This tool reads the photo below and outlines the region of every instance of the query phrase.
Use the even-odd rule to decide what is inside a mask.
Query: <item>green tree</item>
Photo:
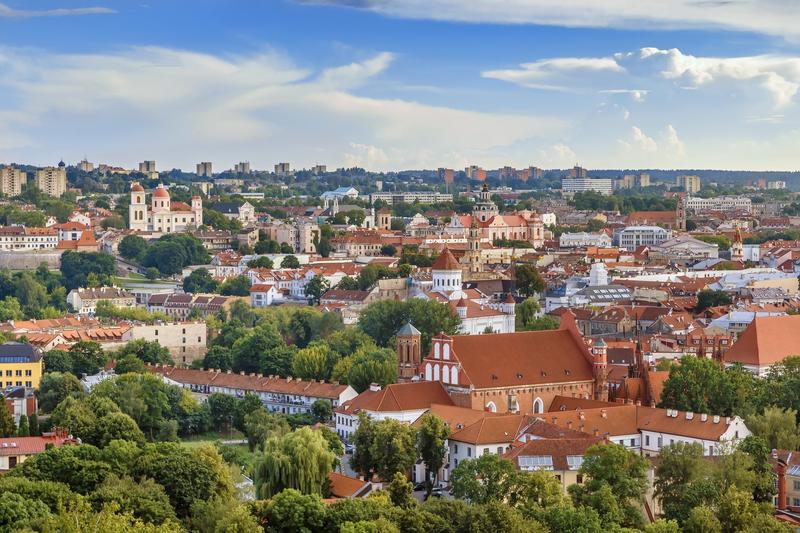
[[[722,533],[722,526],[711,507],[707,505],[702,505],[692,509],[689,514],[687,519],[684,524],[683,528],[685,533]]]
[[[270,532],[301,532],[324,531],[323,525],[326,512],[325,506],[317,494],[304,494],[297,490],[291,488],[282,491],[274,496],[266,505],[265,518]]]
[[[263,454],[258,460],[254,470],[254,479],[257,497],[269,498],[285,489],[295,489],[304,494],[314,494],[321,495],[335,458],[328,448],[327,442],[323,436],[309,428],[305,427],[281,437],[272,437],[265,442]]]
[[[221,430],[225,428],[231,429],[237,401],[233,396],[221,393],[212,393],[208,398],[207,402],[209,407],[212,422],[216,430]]]
[[[426,493],[429,497],[432,488],[431,473],[433,473],[433,484],[437,481],[439,470],[443,467],[445,456],[447,451],[446,442],[449,436],[449,430],[444,420],[433,414],[427,413],[422,417],[417,437],[416,445],[419,456],[423,459],[426,469],[425,473],[426,477],[426,484],[427,488]]]
[[[322,296],[330,287],[330,283],[322,276],[318,274],[313,278],[307,282],[304,291],[306,296],[311,304],[318,305]]]
[[[245,420],[246,416],[254,412],[264,409],[263,403],[258,395],[253,393],[247,392],[244,397],[237,401],[233,413],[233,425],[238,430],[244,432],[245,428]]]
[[[262,256],[250,261],[247,265],[250,268],[259,268],[272,269],[274,265],[272,260],[266,256]],[[258,254],[258,246],[256,246],[256,251]]]
[[[122,512],[130,513],[136,518],[148,523],[159,524],[176,520],[176,515],[165,492],[164,487],[147,478],[137,481],[129,477],[119,477],[111,474],[96,491],[92,492],[88,499],[96,511],[100,511],[105,506],[111,503],[116,504]]]
[[[64,286],[68,290],[87,286],[89,274],[93,274],[99,282],[104,285],[109,283],[116,270],[116,261],[112,255],[101,252],[79,252],[68,250],[61,255],[60,269]]]
[[[233,365],[233,357],[230,349],[226,347],[218,345],[210,347],[203,360],[203,368],[208,369],[218,369],[224,371],[231,370]]]
[[[72,358],[70,354],[63,350],[50,350],[43,355],[45,373],[59,372],[64,373],[72,373]]]
[[[158,341],[147,341],[144,339],[137,339],[129,342],[115,353],[116,357],[120,359],[130,355],[135,356],[143,362],[153,364],[165,364],[173,362],[167,348],[163,347]]]
[[[310,379],[325,380],[329,379],[333,366],[333,355],[326,343],[316,342],[300,350],[295,355],[292,364],[292,375],[298,377],[305,379]]]
[[[98,419],[92,436],[87,442],[102,448],[109,444],[112,440],[127,440],[140,443],[144,443],[144,436],[134,420],[126,414],[119,412],[106,414]]]
[[[282,260],[281,264],[281,268],[288,268],[295,269],[300,267],[299,259],[293,255],[286,255]]]
[[[249,296],[251,283],[249,277],[241,275],[226,279],[219,288],[221,295],[240,296]]]
[[[4,299],[0,300],[0,321],[5,322],[11,320],[18,320],[24,317],[22,307],[17,299],[12,296],[6,296]]]
[[[27,499],[18,494],[10,493],[0,493],[0,530],[6,532],[27,530],[31,526],[42,519],[50,516],[50,511],[41,501]]]
[[[498,502],[503,501],[510,492],[510,488],[516,481],[517,472],[513,463],[509,460],[493,454],[484,454],[478,458],[464,460],[459,463],[451,473],[451,481],[453,485],[453,491],[456,498],[465,499],[476,504],[482,504],[494,501]]]
[[[696,293],[698,302],[696,308],[697,312],[702,311],[710,307],[730,305],[732,301],[730,296],[726,292],[719,290],[702,290]]]
[[[595,508],[601,515],[610,518],[617,512],[603,512],[604,508],[609,510],[608,503],[613,507],[615,502],[620,508],[622,524],[631,527],[640,527],[643,520],[640,509],[640,505],[648,485],[647,478],[648,463],[644,458],[618,444],[600,444],[590,447],[586,452],[579,472],[589,479],[582,485],[571,485],[569,491],[576,505],[588,505]]]
[[[36,393],[40,409],[46,413],[50,412],[67,397],[73,397],[78,398],[82,396],[84,392],[81,383],[74,375],[60,372],[50,372],[43,375],[40,384],[39,388]]]
[[[21,415],[20,418],[18,427],[17,431],[17,435],[21,437],[25,437],[30,436],[30,430],[28,417],[25,415]]]
[[[383,300],[368,305],[360,315],[358,325],[360,329],[366,333],[380,346],[389,347],[397,331],[404,325],[410,322],[422,333],[422,349],[425,353],[430,347],[431,338],[441,332],[452,335],[458,331],[460,320],[450,306],[433,300],[413,298],[404,302],[393,300]]]
[[[725,416],[732,416],[736,414],[746,414],[756,387],[755,378],[740,366],[735,366],[723,369],[713,360],[705,357],[685,356],[680,359],[680,364],[671,367],[661,395],[661,407],[701,413],[707,413]]]
[[[539,316],[541,309],[537,300],[533,298],[527,298],[525,301],[515,306],[516,324],[516,331],[529,331],[558,329],[559,323],[557,319],[548,315]]]
[[[312,405],[312,413],[317,421],[320,423],[326,423],[332,419],[333,415],[333,408],[330,400],[324,399],[317,399]]]
[[[544,281],[536,266],[532,264],[523,263],[515,265],[516,284],[518,292],[524,296],[529,297],[544,291],[545,286]]]
[[[155,280],[159,278],[160,273],[158,269],[154,267],[148,267],[145,271],[145,277],[149,280]]]
[[[382,246],[380,251],[381,255],[391,257],[395,256],[397,253],[397,248],[391,244],[387,244],[387,245]]]
[[[662,448],[655,472],[656,479],[654,484],[655,494],[661,501],[665,517],[676,520],[682,524],[689,520],[692,510],[700,506],[713,504],[718,496],[717,490],[712,478],[712,465],[704,458],[702,445],[695,443],[685,443],[679,442]]]
[[[138,235],[129,235],[124,237],[119,243],[118,250],[121,256],[127,259],[134,260],[139,260],[143,255],[147,248],[147,241]]]
[[[215,498],[209,501],[198,501],[193,505],[191,518],[189,521],[191,530],[203,533],[210,532],[263,533],[263,528],[258,525],[255,517],[251,514],[246,506],[225,498]]]
[[[368,388],[370,384],[375,383],[383,387],[397,381],[397,366],[395,353],[389,349],[362,348],[352,356],[342,360],[333,367],[332,379],[338,379],[336,370],[341,364],[347,368],[346,380],[357,392],[362,392]]]
[[[38,414],[34,413],[29,416],[30,436],[40,436],[40,431],[38,419]]]
[[[753,434],[765,439],[770,449],[800,450],[800,429],[797,422],[797,412],[792,409],[785,409],[775,406],[765,407],[763,414],[755,414],[748,417],[746,424]]]
[[[244,416],[244,432],[247,437],[249,448],[252,451],[260,447],[269,439],[273,437],[282,437],[290,432],[290,427],[285,418],[277,414],[268,412],[262,408]]]
[[[417,458],[417,452],[415,447],[416,437],[416,428],[392,419],[387,419],[376,422],[373,427],[370,454],[374,463],[374,470],[379,477],[384,480],[390,480],[396,472],[406,473],[410,471]]]
[[[231,350],[233,355],[233,370],[249,373],[281,374],[282,372],[269,368],[264,360],[270,352],[285,346],[281,337],[273,323],[265,323],[247,331],[234,342]]]
[[[16,425],[12,416],[8,409],[7,410],[4,405],[3,408],[0,408],[0,437],[12,437],[16,435],[17,429]]]
[[[72,368],[73,373],[77,376],[85,375],[95,375],[108,361],[108,356],[102,349],[99,343],[91,341],[80,341],[70,347],[68,351],[73,361]]]
[[[404,509],[409,509],[417,506],[417,501],[412,497],[413,484],[407,479],[406,475],[400,472],[396,472],[388,486],[388,493],[394,506]]]
[[[142,373],[148,371],[143,361],[134,355],[126,355],[119,359],[118,360],[114,368],[115,373],[118,375],[129,373]]]
[[[183,290],[188,293],[213,293],[218,290],[219,284],[216,280],[214,280],[209,271],[205,268],[198,268],[190,273],[183,281]]]

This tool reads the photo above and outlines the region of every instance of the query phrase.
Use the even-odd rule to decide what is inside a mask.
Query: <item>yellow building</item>
[[[41,354],[32,345],[14,342],[8,342],[0,345],[0,384],[3,388],[11,386],[22,386],[32,388],[38,388],[43,372],[43,362]]]

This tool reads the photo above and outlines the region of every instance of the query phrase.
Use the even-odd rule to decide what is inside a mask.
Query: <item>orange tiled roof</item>
[[[433,404],[453,405],[453,402],[441,383],[426,381],[390,384],[378,391],[367,390],[340,406],[336,411],[350,413],[355,413],[361,410],[366,410],[376,412],[396,412],[412,410],[428,409]]]
[[[737,362],[748,365],[765,366],[780,362],[786,357],[798,354],[798,344],[800,344],[800,315],[789,315],[785,316],[756,317],[739,337],[724,357],[726,362]]]

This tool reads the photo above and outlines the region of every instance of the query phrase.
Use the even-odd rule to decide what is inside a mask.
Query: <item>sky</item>
[[[193,170],[196,162],[212,160],[216,173],[248,160],[254,168],[267,168],[286,160],[296,169],[317,164],[384,170],[515,166],[613,168],[700,168],[796,171],[800,165],[800,5],[796,0],[249,0],[0,0],[0,162],[42,165],[82,160],[134,167],[138,161],[156,159],[159,168]]]

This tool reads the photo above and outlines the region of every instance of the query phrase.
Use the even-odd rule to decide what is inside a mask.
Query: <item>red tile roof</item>
[[[379,391],[367,390],[340,406],[337,411],[351,414],[363,410],[375,412],[395,412],[428,409],[433,404],[453,405],[453,402],[441,383],[437,382],[422,381],[417,382],[390,384]]]
[[[731,363],[737,362],[748,365],[765,366],[780,362],[785,358],[800,353],[798,349],[800,342],[800,315],[790,315],[786,316],[756,317],[739,337],[730,349],[724,355],[725,361]]]

